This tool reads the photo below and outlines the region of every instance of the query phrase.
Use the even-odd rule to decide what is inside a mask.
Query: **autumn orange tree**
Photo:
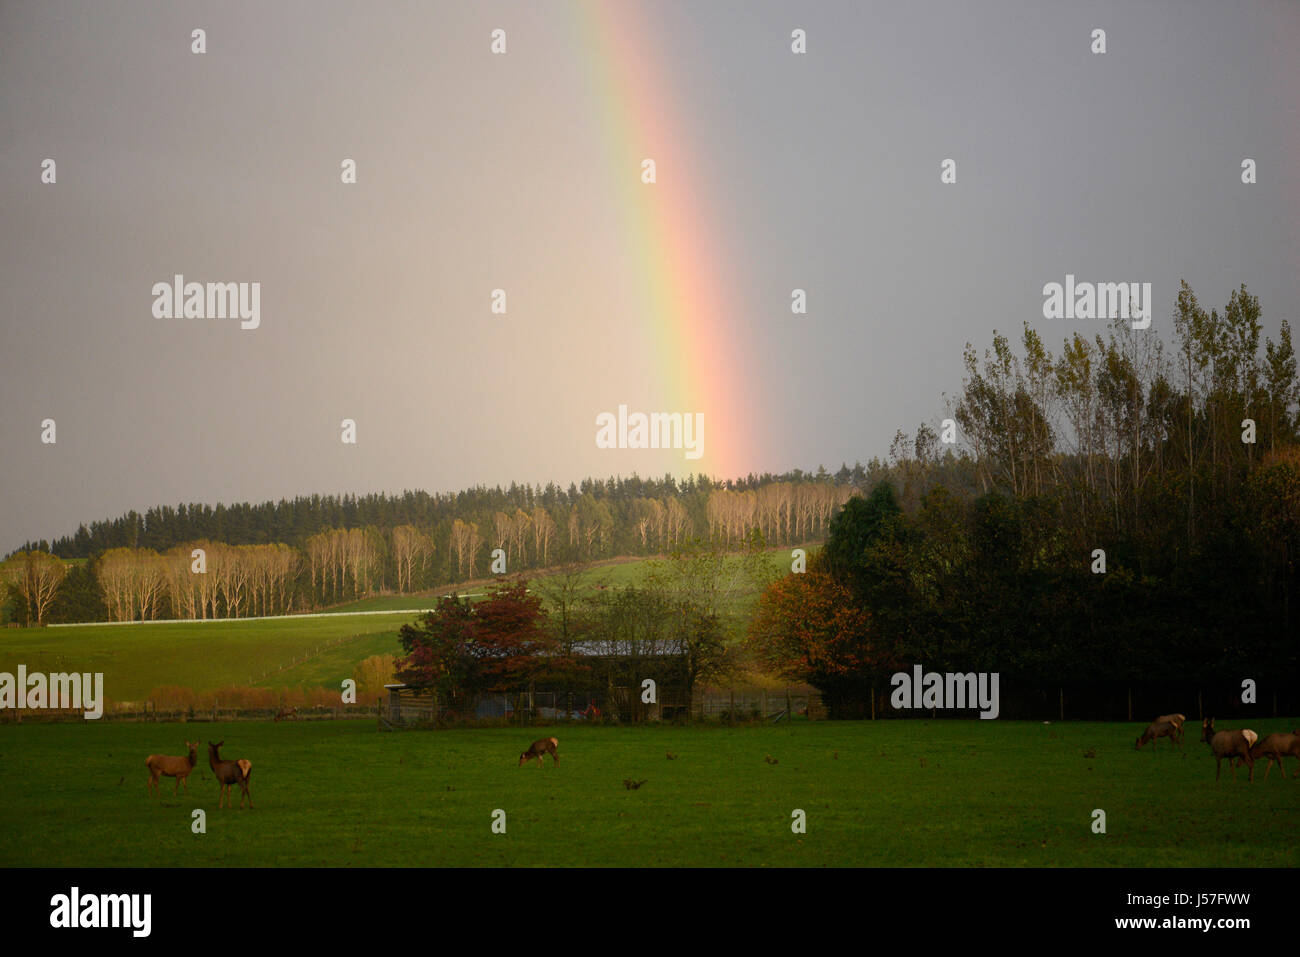
[[[791,574],[770,585],[762,595],[747,636],[748,649],[762,665],[783,677],[804,681],[823,691],[829,711],[836,717],[857,713],[868,698],[873,679],[888,666],[872,641],[872,617],[854,598],[851,592],[828,572],[820,555],[813,556],[805,573]]]

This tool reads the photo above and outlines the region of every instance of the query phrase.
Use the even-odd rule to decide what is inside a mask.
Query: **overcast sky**
[[[20,3],[0,0],[0,550],[158,503],[257,501],[315,493],[393,491],[702,471],[723,477],[885,456],[895,429],[938,419],[961,381],[961,347],[1034,324],[1054,352],[1072,331],[1097,332],[1099,321],[1043,319],[1043,284],[1078,280],[1152,282],[1154,330],[1166,333],[1180,277],[1211,307],[1242,282],[1260,297],[1269,336],[1300,302],[1300,4],[1291,2],[619,3]],[[597,449],[595,415],[630,410],[703,413],[705,452]],[[190,282],[260,282],[260,323],[155,317],[153,286],[180,273]],[[791,314],[792,289],[807,290],[808,314]],[[658,182],[641,183],[641,158],[656,159]],[[1242,159],[1256,160],[1258,183],[1241,184]],[[342,160],[357,161],[357,184],[341,183]],[[489,311],[494,288],[507,291],[506,314]],[[357,444],[341,442],[342,419],[356,420]],[[956,161],[956,184],[939,182],[944,159]],[[791,52],[793,29],[806,30],[807,53]],[[193,29],[206,30],[206,53],[191,53]],[[505,30],[507,53],[491,52],[492,30]],[[1106,53],[1091,53],[1093,29],[1105,29]],[[56,443],[42,443],[43,420],[56,420]],[[56,183],[41,182],[45,159],[55,159]]]

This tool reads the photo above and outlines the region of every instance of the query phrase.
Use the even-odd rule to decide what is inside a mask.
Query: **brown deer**
[[[537,740],[530,745],[529,749],[520,755],[518,766],[522,766],[535,757],[541,767],[544,754],[550,754],[554,760],[554,764],[558,765],[558,740],[552,737]]]
[[[273,720],[276,722],[283,720],[292,720],[296,718],[297,712],[297,708],[281,709],[275,716]]]
[[[1283,757],[1292,755],[1298,759],[1297,769],[1292,777],[1300,777],[1300,728],[1290,733],[1270,733],[1251,748],[1252,759],[1266,758],[1268,762],[1265,774],[1266,781],[1274,761],[1278,764],[1282,778],[1286,778]]]
[[[241,810],[243,809],[244,797],[248,797],[249,809],[253,808],[249,783],[251,772],[251,762],[246,759],[230,760],[222,759],[219,754],[219,748],[224,745],[224,740],[215,744],[208,742],[210,765],[217,779],[227,808],[231,807],[230,786],[236,783],[241,785]],[[222,805],[219,796],[219,809]]]
[[[185,741],[189,756],[150,755],[145,762],[151,776],[146,785],[151,795],[157,788],[160,796],[159,776],[170,776],[175,778],[174,794],[178,794],[180,784],[184,783],[188,793],[187,779],[196,764],[198,742]]]
[[[1171,741],[1171,748],[1176,745],[1181,747],[1183,732],[1183,725],[1186,720],[1185,715],[1175,713],[1157,717],[1136,741],[1135,748],[1140,750],[1143,745],[1149,741],[1155,741],[1162,737],[1169,736]],[[1153,743],[1153,754],[1156,747]]]
[[[1253,784],[1253,772],[1254,760],[1251,751],[1258,737],[1254,730],[1246,729],[1214,732],[1214,718],[1203,719],[1202,741],[1210,745],[1216,760],[1216,782],[1220,778],[1222,760],[1228,757],[1234,780],[1238,761],[1244,761],[1250,769],[1249,779]]]

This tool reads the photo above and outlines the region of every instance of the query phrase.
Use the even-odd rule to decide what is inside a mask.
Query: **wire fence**
[[[268,669],[257,676],[250,676],[247,684],[252,685],[274,675],[279,674],[309,660],[327,650],[364,638],[373,637],[373,633],[359,633],[351,635],[338,637],[318,644],[300,656],[295,656],[291,660],[272,669]]]
[[[260,708],[158,708],[145,703],[130,703],[127,707],[106,706],[98,719],[86,719],[83,709],[0,709],[0,724],[79,722],[88,720],[116,722],[135,722],[210,723],[236,721],[320,721],[325,720],[374,719],[378,709],[374,704],[327,707],[300,707],[292,709]]]
[[[563,722],[618,723],[709,721],[733,723],[805,721],[825,718],[826,712],[819,693],[807,688],[766,689],[746,687],[724,689],[700,688],[689,698],[680,689],[658,688],[654,701],[647,701],[639,688],[611,688],[599,693],[540,691],[440,699],[429,692],[404,686],[390,686],[388,701],[380,703],[380,727],[386,729],[477,724],[545,724]]]

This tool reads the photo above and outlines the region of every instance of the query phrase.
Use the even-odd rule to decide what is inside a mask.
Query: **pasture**
[[[30,672],[104,672],[105,694],[114,701],[144,700],[153,688],[168,685],[188,686],[199,692],[236,685],[264,685],[333,684],[350,675],[356,662],[376,653],[400,654],[396,630],[415,617],[409,613],[324,617],[289,617],[240,621],[202,621],[88,625],[75,627],[6,629],[0,636],[0,671],[14,673],[19,664],[25,664]],[[356,635],[360,637],[330,648],[287,671],[259,680],[257,676],[311,652],[319,644]]]
[[[918,866],[989,867],[1296,866],[1300,852],[1287,836],[1300,806],[1300,780],[1272,775],[1248,785],[1244,770],[1215,784],[1213,758],[1189,728],[1184,751],[1132,749],[1140,724],[895,720],[750,727],[543,727],[380,733],[370,721],[206,724],[82,723],[0,725],[0,757],[6,772],[0,811],[0,864],[7,866]],[[182,741],[224,741],[223,757],[251,759],[254,810],[217,810],[218,790],[204,752],[179,799],[164,777],[161,801],[146,796],[146,755],[183,753]],[[556,735],[561,763],[517,767],[518,755],[534,738]],[[1254,722],[1261,734],[1300,725],[1294,717]],[[191,833],[191,810],[206,810],[207,833]],[[791,811],[806,811],[807,833],[791,833]],[[497,808],[506,811],[506,834],[493,834],[490,821]],[[1106,834],[1091,832],[1093,809],[1106,811]],[[636,791],[623,787],[624,778],[647,782]]]
[[[201,693],[234,686],[339,688],[339,682],[352,675],[357,663],[375,654],[401,655],[397,634],[400,627],[420,617],[415,610],[435,606],[436,596],[389,595],[373,597],[330,608],[321,617],[299,616],[228,621],[143,622],[0,630],[0,672],[15,673],[21,663],[31,672],[104,672],[106,696],[114,701],[144,701],[154,688],[179,685]],[[582,576],[581,592],[591,596],[604,588],[646,585],[651,575],[664,571],[662,563],[651,558],[592,565]],[[740,636],[759,594],[755,588],[740,588],[726,604],[726,631],[733,641]],[[774,576],[789,569],[789,549],[768,551],[768,567]],[[474,582],[457,586],[460,592],[481,595],[490,583]],[[730,556],[727,567],[734,568],[738,560]]]
[[[443,585],[429,592],[382,595],[359,599],[321,610],[332,612],[390,611],[432,608],[440,597],[455,591],[460,595],[481,596],[492,583],[486,579],[478,579],[454,585]],[[582,581],[587,592],[598,586],[608,587],[644,586],[662,559],[632,557],[607,560],[589,565],[582,575]],[[534,569],[520,573],[533,585],[560,574],[554,569]],[[773,568],[779,568],[781,559],[788,554],[789,549],[770,551],[769,558]],[[817,549],[817,545],[802,546],[811,553]]]

